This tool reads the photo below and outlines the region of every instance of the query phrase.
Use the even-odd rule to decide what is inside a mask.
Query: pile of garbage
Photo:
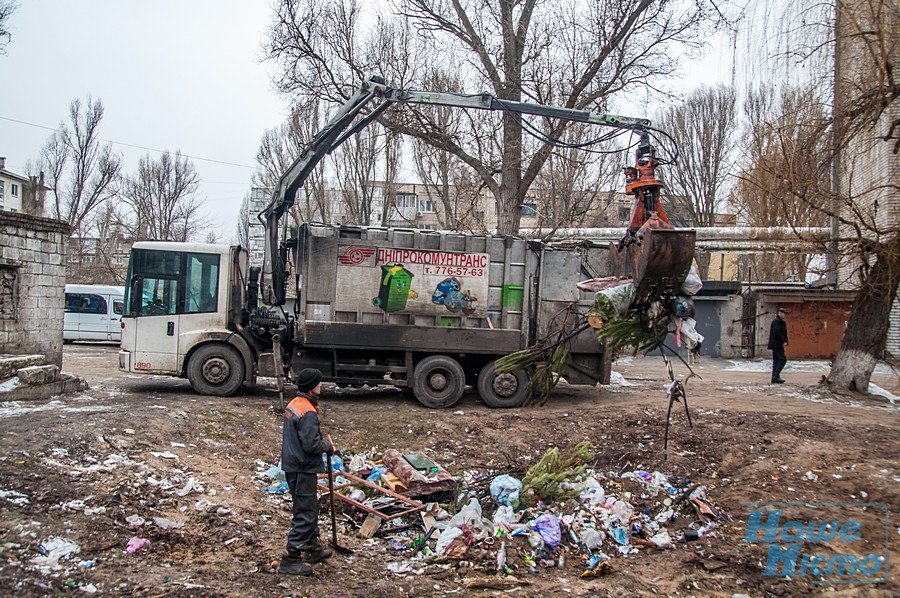
[[[404,559],[387,563],[388,570],[402,574],[422,574],[431,566],[452,564],[489,573],[511,574],[565,566],[567,559],[578,559],[584,578],[612,572],[614,560],[646,550],[667,550],[678,544],[713,535],[728,515],[709,500],[707,487],[685,478],[656,471],[605,472],[586,467],[592,456],[589,443],[582,443],[566,455],[553,447],[520,478],[504,473],[484,474],[476,470],[462,472],[460,485],[448,502],[428,502],[415,519],[392,522],[376,534],[385,538],[391,551]],[[340,481],[345,462],[356,473],[370,472],[368,479],[377,483],[391,473],[368,453],[337,460],[335,479]],[[355,492],[360,503],[370,499],[372,494],[351,485],[338,492]],[[275,465],[266,470],[263,478],[277,479],[279,469]],[[268,493],[279,487],[277,482],[264,487]]]
[[[661,472],[637,470],[621,473],[586,470],[581,477],[559,483],[567,498],[550,502],[535,496],[523,497],[521,480],[505,474],[494,477],[490,484],[490,501],[484,506],[479,496],[472,496],[458,513],[445,522],[433,552],[437,558],[467,559],[470,554],[475,555],[482,569],[511,573],[513,568],[536,572],[538,568],[562,567],[568,554],[584,561],[583,576],[600,575],[611,571],[613,558],[637,553],[641,549],[670,549],[678,542],[697,540],[714,532],[726,515],[708,500],[706,487],[676,476],[669,476]]]

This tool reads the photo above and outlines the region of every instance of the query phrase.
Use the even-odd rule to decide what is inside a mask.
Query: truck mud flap
[[[610,244],[610,263],[615,274],[633,279],[636,291],[634,303],[643,303],[658,295],[674,294],[679,290],[690,270],[694,255],[696,232],[692,230],[650,229],[645,234],[640,244],[631,244],[622,251],[617,251],[615,244]]]

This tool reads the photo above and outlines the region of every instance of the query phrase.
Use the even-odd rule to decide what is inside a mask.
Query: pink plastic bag
[[[126,552],[130,554],[138,551],[149,545],[150,545],[150,541],[144,538],[132,537],[129,541],[126,550]]]

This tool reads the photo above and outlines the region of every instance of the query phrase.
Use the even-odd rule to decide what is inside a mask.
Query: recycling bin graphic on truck
[[[472,296],[468,291],[464,290],[459,280],[455,277],[445,279],[438,284],[432,296],[432,302],[436,304],[443,305],[451,312],[457,312],[462,311],[463,314],[470,315],[475,312],[474,305],[478,298]]]
[[[411,287],[414,274],[400,264],[382,265],[382,277],[378,295],[373,300],[373,304],[381,308],[388,313],[405,310],[409,298],[417,299],[417,294]]]
[[[417,314],[472,316],[480,311],[482,316],[486,315],[485,308],[479,301],[487,295],[489,255],[479,253],[461,253],[383,248],[371,249],[366,257],[351,264],[345,255],[363,253],[359,247],[343,249],[339,258],[339,288],[361,285],[370,289],[377,295],[371,299],[371,304],[388,314],[404,313]],[[343,266],[355,266],[341,273]]]

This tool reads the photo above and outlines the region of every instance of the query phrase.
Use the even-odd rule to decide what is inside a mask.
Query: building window
[[[5,187],[4,189],[5,183],[5,181],[0,180],[0,201],[3,201],[4,197]]]
[[[431,199],[419,199],[419,206],[418,211],[422,213],[435,213],[434,203]]]
[[[12,183],[10,185],[10,194],[13,198],[18,196],[18,184]]]
[[[620,207],[619,210],[619,219],[622,220],[628,220],[630,217],[630,208],[624,207]]]
[[[475,220],[479,222],[483,222],[484,221],[485,213],[484,211],[475,211],[474,216]]]
[[[532,202],[530,203],[526,203],[520,204],[520,215],[523,217],[534,217],[538,215],[537,208],[537,204]]]
[[[396,208],[415,208],[416,204],[416,195],[408,193],[397,193],[395,196],[395,202],[394,204]]]

